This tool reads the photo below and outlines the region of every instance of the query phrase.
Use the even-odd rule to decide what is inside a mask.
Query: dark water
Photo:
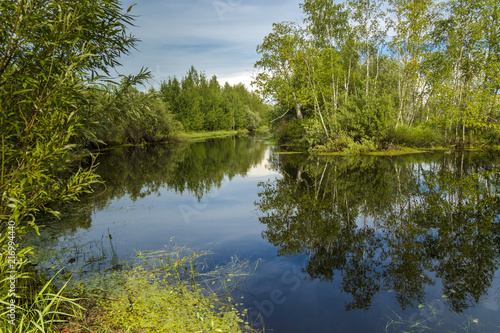
[[[250,309],[250,320],[260,323],[262,317],[268,332],[449,332],[500,332],[500,294],[499,263],[500,235],[498,194],[499,190],[499,156],[483,153],[440,153],[393,157],[309,157],[305,154],[278,154],[279,149],[256,137],[221,139],[175,147],[164,146],[113,150],[99,157],[99,171],[107,185],[76,204],[65,207],[60,221],[45,219],[46,226],[38,242],[52,251],[47,256],[71,265],[68,256],[87,263],[100,250],[103,256],[125,258],[138,250],[156,250],[173,241],[196,250],[210,250],[212,263],[223,265],[236,257],[253,260],[262,259],[254,274],[240,289],[244,306]],[[83,270],[102,269],[98,260],[79,268]],[[66,255],[54,255],[55,249]]]

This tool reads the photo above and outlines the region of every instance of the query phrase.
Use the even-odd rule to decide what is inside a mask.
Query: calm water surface
[[[499,253],[500,245],[498,156],[484,153],[445,153],[423,154],[400,157],[312,157],[305,154],[279,154],[280,149],[256,137],[220,139],[187,145],[121,149],[108,152],[98,158],[100,174],[107,184],[80,202],[64,208],[61,220],[43,219],[46,226],[37,242],[52,251],[61,250],[65,254],[56,257],[68,266],[86,263],[85,269],[99,270],[105,263],[97,261],[89,265],[86,256],[101,251],[122,258],[132,257],[134,250],[157,250],[173,242],[198,250],[210,250],[213,265],[224,265],[238,258],[253,261],[262,259],[253,276],[238,288],[252,321],[259,322],[263,318],[267,332],[418,332],[426,331],[500,332],[500,296]]]

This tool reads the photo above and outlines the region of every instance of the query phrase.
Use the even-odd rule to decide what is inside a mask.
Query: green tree
[[[419,108],[423,108],[431,88],[424,76],[422,64],[431,44],[431,34],[434,22],[437,20],[437,16],[434,1],[429,0],[423,1],[410,1],[390,0],[391,5],[390,10],[393,15],[393,19],[389,19],[389,25],[393,28],[395,35],[390,43],[391,50],[396,54],[398,74],[398,84],[399,108],[396,123],[396,127],[400,124],[411,123],[415,120]]]
[[[455,134],[454,142],[464,144],[466,129],[477,130],[498,127],[498,66],[499,33],[496,23],[499,18],[499,10],[497,2],[464,0],[457,1],[453,0],[446,3],[444,7],[445,16],[437,22],[434,34],[435,49],[430,60],[432,69],[439,78],[434,84],[435,91],[431,99],[432,107],[438,110],[435,116],[438,122],[448,131]]]
[[[19,237],[30,228],[38,229],[35,219],[36,214],[43,210],[56,212],[50,208],[52,202],[75,200],[81,192],[91,191],[89,186],[98,180],[93,168],[73,170],[67,168],[74,146],[70,143],[81,127],[79,114],[90,102],[90,90],[95,89],[92,85],[98,78],[97,73],[108,74],[109,69],[119,66],[118,57],[128,54],[139,40],[127,33],[127,27],[134,23],[130,10],[124,11],[119,0],[59,1],[6,0],[0,3],[0,138],[1,142],[0,205],[0,238],[1,256],[0,279],[4,280],[4,275],[7,268],[7,221],[15,221],[15,236]],[[18,249],[17,256],[21,259],[28,249]],[[8,295],[2,283],[2,302]],[[17,315],[22,316],[22,305]],[[32,320],[47,320],[45,317]]]
[[[110,67],[119,66],[118,57],[129,52],[138,40],[126,34],[126,27],[134,21],[129,12],[123,13],[118,0],[81,2],[75,1],[58,2],[50,1],[5,1],[1,3],[2,27],[0,57],[0,102],[2,107],[0,115],[2,147],[2,175],[0,181],[0,189],[2,193],[2,218],[18,220],[44,207],[47,202],[59,198],[74,198],[74,193],[87,187],[77,185],[86,183],[92,175],[89,171],[77,173],[81,179],[72,179],[75,188],[65,186],[56,175],[57,168],[61,168],[71,148],[68,143],[79,127],[77,114],[88,101],[89,82],[95,82],[98,70],[107,73]]]
[[[280,118],[284,116],[289,112],[295,108],[296,119],[302,120],[302,102],[296,92],[300,86],[295,81],[295,71],[294,64],[297,60],[298,51],[300,43],[299,36],[299,27],[290,22],[273,23],[273,32],[266,36],[262,44],[257,47],[257,53],[262,54],[262,59],[256,62],[255,67],[262,70],[257,76],[255,82],[261,94],[265,97],[284,106],[286,111]]]
[[[215,75],[208,81],[204,73],[198,73],[192,66],[186,76],[182,78],[180,82],[175,78],[169,78],[167,82],[162,82],[160,88],[160,95],[162,99],[168,106],[175,118],[183,124],[185,129],[192,131],[211,130],[248,129],[253,130],[261,125],[263,114],[268,111],[261,98],[257,94],[249,92],[243,84],[232,86],[227,83],[222,87],[219,83]]]

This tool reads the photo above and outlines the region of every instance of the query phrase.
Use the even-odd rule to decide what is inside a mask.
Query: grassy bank
[[[140,255],[138,264],[126,270],[97,274],[79,282],[72,287],[90,303],[90,312],[62,326],[60,331],[77,332],[85,332],[89,330],[93,332],[247,332],[251,331],[244,313],[237,310],[230,296],[231,291],[216,292],[202,285],[219,285],[223,281],[231,280],[228,276],[223,275],[206,281],[196,270],[196,260],[205,254],[184,255],[178,251],[170,252],[156,252],[150,256]],[[89,325],[85,325],[85,318],[89,318]]]
[[[359,153],[353,154],[355,153],[339,152],[326,152],[318,153],[318,155],[323,156],[351,156],[356,155],[379,156],[395,156],[413,154],[418,154],[427,152],[432,150],[428,149],[410,148],[404,147],[404,148],[385,150],[366,152]]]
[[[221,138],[240,135],[244,135],[250,132],[247,130],[231,130],[227,131],[222,130],[218,131],[207,131],[189,132],[185,132],[178,135],[179,139],[185,141],[201,141],[212,138]]]
[[[149,253],[139,254],[133,263],[123,263],[117,267],[82,277],[75,271],[72,280],[64,282],[62,287],[56,288],[62,283],[56,279],[45,281],[39,278],[31,281],[23,280],[22,288],[29,288],[29,299],[24,300],[17,308],[16,326],[9,325],[2,319],[1,332],[158,332],[255,332],[246,321],[246,310],[241,311],[237,309],[241,304],[236,303],[233,298],[235,288],[250,276],[253,272],[249,261],[232,260],[230,263],[211,271],[203,273],[197,269],[201,258],[208,253],[193,253],[182,247],[173,247],[168,250],[162,250]],[[38,272],[30,271],[31,277],[39,276]]]
[[[392,149],[388,149],[372,151],[361,152],[355,153],[350,153],[341,151],[339,152],[320,152],[315,154],[322,156],[351,156],[356,155],[379,156],[396,156],[412,154],[418,154],[430,152],[447,151],[453,151],[457,148],[453,147],[444,147],[438,146],[440,147],[419,148],[415,147],[396,147]],[[473,148],[463,148],[460,150],[469,151],[485,151],[489,149]],[[495,148],[490,149],[495,151]]]

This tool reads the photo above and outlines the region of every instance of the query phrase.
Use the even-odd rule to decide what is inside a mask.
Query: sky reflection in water
[[[65,206],[62,221],[46,221],[47,227],[41,242],[54,248],[74,244],[86,244],[112,236],[114,250],[123,258],[133,254],[133,250],[157,250],[172,241],[196,250],[211,250],[214,264],[226,263],[235,255],[240,258],[263,259],[255,274],[241,289],[242,300],[250,309],[250,320],[260,321],[259,314],[272,332],[378,332],[423,331],[427,328],[437,331],[460,330],[495,332],[500,324],[497,316],[500,305],[500,281],[498,277],[498,251],[500,243],[498,221],[498,157],[484,154],[426,154],[403,157],[308,157],[304,155],[277,154],[278,148],[269,146],[257,137],[217,139],[183,146],[115,150],[99,157],[99,171],[106,183],[106,189],[96,189],[100,195],[83,198],[81,204]]]

